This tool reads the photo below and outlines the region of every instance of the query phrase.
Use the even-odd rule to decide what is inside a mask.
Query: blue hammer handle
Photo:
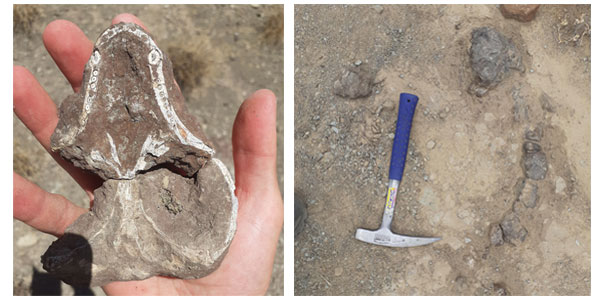
[[[396,124],[396,128],[391,159],[389,173],[389,179],[401,181],[404,169],[412,121],[418,100],[418,96],[407,93],[401,93],[400,96],[398,116]]]

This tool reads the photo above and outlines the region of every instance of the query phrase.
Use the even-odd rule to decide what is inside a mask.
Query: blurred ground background
[[[542,5],[533,21],[526,23],[504,18],[496,5],[295,5],[295,195],[307,202],[308,216],[304,229],[295,239],[295,295],[590,295],[590,5],[564,6]],[[405,235],[442,236],[442,240],[429,246],[397,249],[367,244],[353,238],[356,228],[376,229],[380,225],[386,193],[388,170],[398,106],[398,96],[402,91],[420,96],[413,122],[407,163],[397,200],[392,230]],[[518,183],[524,177],[521,165],[525,129],[536,127],[544,131],[540,143],[548,161],[548,171],[544,180],[538,181],[538,204],[520,214],[521,224],[529,231],[525,241],[518,245],[492,246],[489,231],[510,211],[518,193]],[[472,31],[479,26],[491,26],[513,41],[523,57],[524,72],[514,72],[482,98],[468,94],[467,90],[473,78],[468,53]],[[334,94],[334,83],[345,71],[357,65],[376,74],[370,95],[360,99],[347,99]]]
[[[215,144],[217,155],[228,167],[233,174],[231,139],[231,129],[239,106],[245,98],[258,89],[265,88],[271,89],[278,98],[277,123],[279,188],[283,187],[283,6],[279,5],[15,5],[13,10],[14,22],[13,63],[27,67],[31,71],[57,104],[73,91],[43,46],[42,33],[46,25],[55,19],[66,19],[78,25],[92,42],[109,26],[112,17],[125,12],[134,14],[142,20],[159,45],[169,56],[173,62],[176,78],[183,90],[188,108],[199,120],[208,138]],[[100,288],[89,290],[77,290],[49,276],[41,267],[40,257],[55,238],[37,231],[18,221],[13,221],[13,295],[30,295],[34,294],[61,295],[104,294]],[[13,121],[13,170],[51,193],[61,194],[80,206],[89,207],[89,199],[75,182],[58,166],[38,143],[15,115]],[[283,232],[279,242],[269,295],[283,295]]]

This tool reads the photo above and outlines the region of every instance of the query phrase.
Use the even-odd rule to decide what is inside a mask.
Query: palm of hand
[[[186,294],[190,295],[227,294],[252,295],[265,293],[269,284],[277,242],[283,221],[283,208],[276,175],[276,134],[275,130],[276,98],[269,90],[258,90],[241,105],[233,127],[232,141],[237,195],[239,202],[237,231],[229,250],[220,267],[210,275],[200,279],[186,280],[156,276],[142,281],[114,282],[103,287],[107,294],[136,295],[167,295]],[[13,70],[14,110],[16,114],[54,158],[80,185],[93,200],[93,190],[102,184],[101,180],[78,169],[50,150],[50,137],[58,121],[56,106],[29,71],[16,65]],[[62,196],[48,193],[15,173],[13,183],[13,213],[14,217],[41,231],[59,236],[63,234],[66,227],[87,210],[74,205]],[[47,26],[43,36],[45,46],[76,92],[81,85],[81,76],[84,66],[92,51],[92,44],[77,26],[67,21],[58,20],[51,23]],[[114,18],[112,23],[132,22],[145,27],[135,16],[124,14]]]

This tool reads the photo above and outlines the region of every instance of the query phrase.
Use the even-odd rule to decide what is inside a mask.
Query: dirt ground
[[[57,104],[73,91],[45,50],[41,36],[46,25],[54,19],[66,19],[79,25],[92,42],[110,25],[110,20],[119,13],[126,12],[136,14],[148,28],[160,47],[168,53],[174,63],[177,78],[185,94],[188,107],[198,118],[208,138],[215,144],[217,155],[227,166],[233,175],[233,164],[231,150],[231,129],[239,106],[245,98],[257,89],[266,88],[273,90],[278,99],[278,163],[279,185],[283,187],[283,7],[262,5],[197,5],[193,6],[173,5],[38,5],[25,7],[14,7],[15,22],[13,51],[14,57],[13,62],[26,67],[33,73]],[[56,295],[92,294],[103,295],[102,289],[77,290],[48,276],[41,266],[40,257],[55,238],[37,231],[18,221],[13,222],[13,295],[49,294]],[[79,206],[90,206],[87,197],[75,182],[57,165],[18,119],[14,116],[13,127],[14,170],[48,191],[64,195]],[[283,232],[279,242],[269,295],[283,295]]]
[[[527,24],[504,18],[496,5],[425,5],[365,6],[295,5],[295,194],[307,203],[308,216],[304,229],[295,239],[295,295],[590,295],[590,34],[572,27],[577,23],[589,25],[590,6],[564,6],[542,5],[535,20]],[[431,245],[412,248],[389,248],[363,243],[353,238],[357,228],[379,228],[385,199],[389,162],[398,106],[398,96],[402,91],[420,96],[412,126],[407,163],[397,200],[392,230],[406,235],[439,236],[444,239]],[[523,57],[524,72],[515,71],[481,99],[466,92],[473,78],[468,53],[472,31],[479,26],[491,26],[513,41]],[[519,192],[518,183],[524,178],[522,146],[526,129],[536,127],[543,131],[540,143],[548,161],[548,170],[544,180],[537,181],[539,198],[536,206],[520,212],[521,224],[529,231],[523,243],[492,246],[489,231],[510,212]],[[334,94],[334,81],[354,64],[367,67],[377,73],[370,97],[347,99]]]

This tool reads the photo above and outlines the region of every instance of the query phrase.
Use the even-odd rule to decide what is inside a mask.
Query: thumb
[[[275,192],[279,193],[276,172],[276,160],[277,154],[276,137],[276,96],[269,90],[258,90],[242,103],[235,120],[233,128],[232,139],[236,187],[239,198],[244,198],[240,193],[256,195]],[[245,203],[240,203],[240,207]]]
[[[232,134],[233,154],[235,171],[236,193],[239,203],[237,232],[230,248],[228,256],[223,262],[221,269],[227,270],[234,266],[238,270],[248,270],[237,283],[250,280],[257,289],[253,291],[263,295],[268,288],[278,239],[283,224],[283,204],[277,181],[276,166],[277,147],[276,142],[276,97],[270,90],[258,90],[242,103],[235,120]],[[230,261],[233,256],[240,260],[234,264]]]

